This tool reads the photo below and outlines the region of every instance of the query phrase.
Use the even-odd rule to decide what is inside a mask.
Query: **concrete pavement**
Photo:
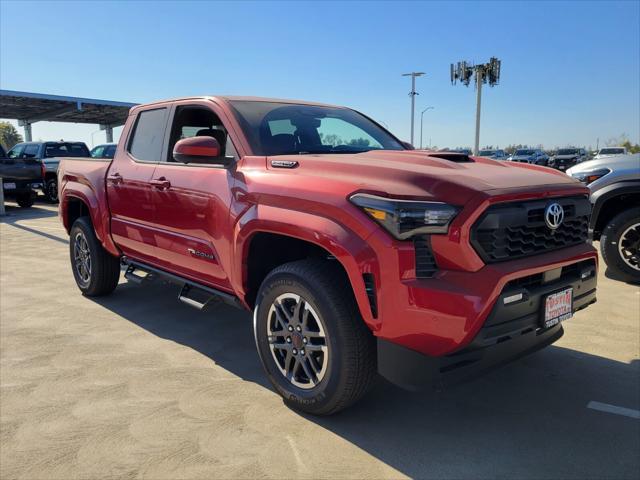
[[[177,302],[178,287],[158,281],[144,286],[128,284],[124,279],[112,296],[94,300],[83,297],[75,286],[69,264],[67,236],[57,219],[55,207],[39,204],[27,211],[8,204],[7,215],[0,220],[0,478],[280,478],[637,478],[640,473],[640,420],[600,404],[640,411],[640,288],[605,277],[604,268],[600,271],[598,303],[566,322],[564,337],[553,346],[470,383],[438,393],[408,393],[383,382],[363,401],[337,416],[321,419],[298,414],[284,406],[264,377],[253,343],[250,314],[221,305],[202,313]]]

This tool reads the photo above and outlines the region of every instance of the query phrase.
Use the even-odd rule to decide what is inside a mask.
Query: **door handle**
[[[171,182],[164,177],[160,177],[160,178],[151,180],[150,183],[153,187],[160,189],[169,189],[171,186]]]
[[[123,177],[117,172],[113,174],[108,176],[107,175],[107,180],[113,184],[113,185],[117,185],[123,183]]]

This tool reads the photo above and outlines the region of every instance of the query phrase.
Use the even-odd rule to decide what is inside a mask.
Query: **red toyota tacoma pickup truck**
[[[587,239],[590,210],[587,188],[562,173],[533,165],[509,163],[458,154],[414,150],[366,116],[348,108],[303,102],[242,97],[196,97],[136,106],[131,110],[113,160],[64,158],[59,166],[60,216],[70,236],[70,260],[78,287],[87,296],[107,295],[116,288],[123,264],[127,280],[141,283],[149,274],[169,279],[181,286],[179,300],[201,309],[215,299],[252,310],[256,346],[267,376],[288,405],[313,414],[331,414],[349,406],[364,395],[378,374],[406,388],[458,381],[553,343],[564,333],[561,322],[596,300],[597,254]]]

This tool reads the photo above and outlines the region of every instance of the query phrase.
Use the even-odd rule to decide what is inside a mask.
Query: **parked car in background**
[[[567,148],[559,149],[549,160],[547,166],[564,171],[573,166],[584,161],[588,158],[586,150],[582,148]]]
[[[478,154],[478,156],[489,158],[496,160],[506,160],[507,156],[504,151],[504,150],[499,149],[495,150],[488,149],[490,150],[480,150]]]
[[[546,168],[494,161],[457,153],[414,151],[368,117],[348,108],[288,100],[260,99],[253,97],[193,97],[132,107],[113,159],[62,159],[60,166],[60,218],[70,237],[70,266],[79,289],[86,296],[108,295],[117,287],[123,263],[128,281],[144,284],[147,275],[171,280],[181,286],[180,301],[202,310],[211,301],[224,301],[253,311],[253,336],[266,375],[287,404],[311,414],[328,415],[350,406],[372,387],[377,373],[402,386],[412,388],[465,379],[551,344],[563,335],[563,322],[596,300],[597,253],[588,242],[589,189],[562,173]]]
[[[90,156],[93,158],[106,158],[110,159],[114,158],[115,153],[117,145],[116,143],[106,143],[108,144],[103,144],[95,146],[90,152]]]
[[[22,148],[11,148],[9,154],[5,153],[4,149],[0,144],[0,178],[2,178],[4,197],[15,199],[20,207],[27,208],[33,205],[36,195],[34,188],[41,188],[43,175],[43,167],[41,163],[34,160],[24,158],[20,156]]]
[[[54,203],[58,201],[57,169],[59,164],[59,157],[89,157],[89,150],[85,143],[82,142],[49,141],[45,142],[23,142],[15,145],[9,152],[9,156],[16,155],[20,149],[20,158],[30,159],[39,161],[43,165],[42,190],[47,200]]]
[[[466,155],[472,155],[472,151],[470,149],[460,148],[459,149],[455,149],[449,150],[448,151],[452,153],[458,153]]]
[[[640,281],[640,153],[630,155],[618,155],[596,159],[582,163],[568,170],[568,174],[589,186],[593,208],[590,223],[590,229],[595,240],[599,240],[602,256],[607,266],[619,276],[627,280]]]
[[[599,150],[595,155],[594,159],[598,159],[616,156],[624,155],[628,155],[627,149],[624,147],[606,147]]]
[[[515,153],[506,159],[509,161],[539,165],[546,166],[549,159],[549,156],[540,149],[520,149],[513,152]]]

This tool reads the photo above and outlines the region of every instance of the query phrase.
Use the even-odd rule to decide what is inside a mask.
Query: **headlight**
[[[612,170],[605,168],[583,172],[572,172],[571,175],[572,177],[577,179],[586,185],[588,185],[609,173]]]
[[[441,202],[413,201],[386,198],[367,194],[355,194],[350,197],[350,201],[364,210],[367,214],[388,231],[396,238],[402,240],[407,239],[414,235],[422,233],[447,233],[449,225],[458,212],[457,208]]]

